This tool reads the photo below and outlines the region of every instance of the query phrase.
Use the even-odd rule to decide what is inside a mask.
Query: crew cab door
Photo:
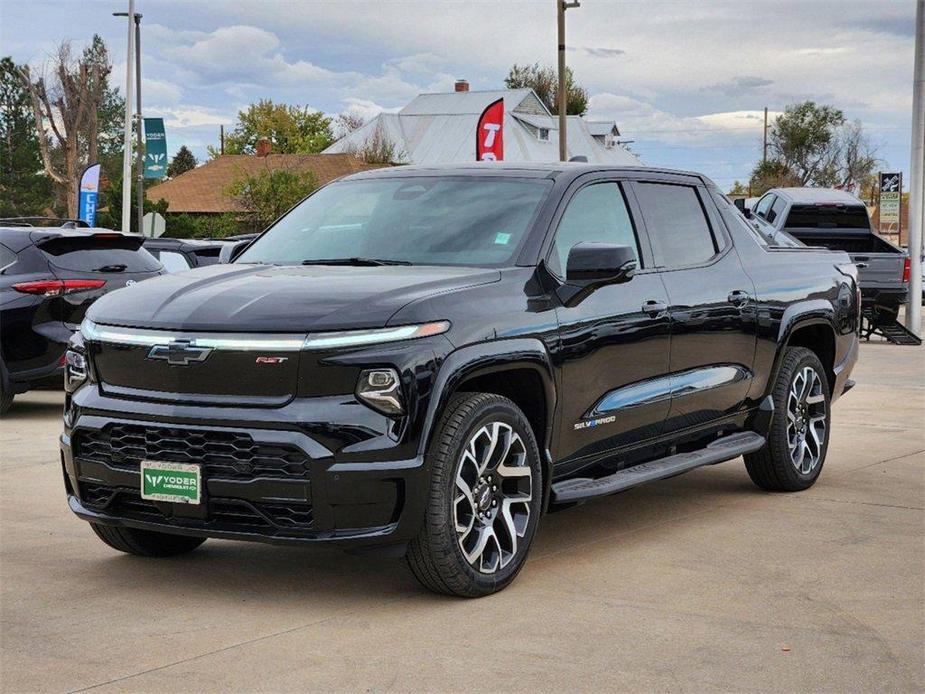
[[[546,259],[550,271],[564,279],[569,250],[581,242],[599,242],[635,247],[639,269],[627,283],[601,286],[574,305],[559,304],[556,309],[560,332],[561,417],[557,458],[565,461],[563,468],[577,467],[622,445],[658,435],[669,410],[668,391],[669,341],[668,296],[659,274],[649,269],[651,253],[636,231],[631,204],[620,181],[595,179],[577,185],[561,215]]]
[[[756,338],[755,292],[753,283],[744,270],[708,193],[702,186],[673,180],[641,181],[631,184],[641,210],[655,265],[667,290],[670,301],[671,335],[670,371],[671,375],[671,406],[665,429],[666,433],[699,426],[732,413],[744,405],[752,376]]]

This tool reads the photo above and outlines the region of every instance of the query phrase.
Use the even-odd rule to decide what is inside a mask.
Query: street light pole
[[[143,235],[144,197],[143,180],[142,117],[141,76],[140,22],[143,14],[134,13],[135,31],[135,50],[136,102],[136,216],[137,222],[136,226],[138,233]]]
[[[559,142],[559,155],[560,161],[567,161],[567,103],[565,49],[565,13],[567,9],[580,7],[579,0],[556,0],[557,8],[558,42],[558,98]]]
[[[918,336],[922,334],[921,327],[923,227],[925,224],[925,0],[917,0],[913,95],[912,136],[910,171],[910,189],[908,250],[910,257],[910,273],[909,293],[906,309],[906,327]]]
[[[140,63],[141,56],[140,43],[140,22],[143,15],[139,13],[133,13],[134,29],[135,90],[136,100],[136,106],[134,119],[136,138],[135,163],[136,193],[136,229],[139,234],[143,234],[143,204],[144,200],[143,179],[143,158],[142,141],[143,137],[142,128],[141,70]],[[130,13],[116,12],[112,16],[121,17],[128,17]],[[126,98],[127,106],[130,99]]]
[[[121,231],[126,232],[130,231],[131,207],[131,139],[132,133],[131,100],[133,92],[133,77],[132,64],[134,48],[134,35],[132,21],[134,14],[134,0],[129,0],[127,29],[127,54],[125,100],[124,142],[123,163],[123,186]]]

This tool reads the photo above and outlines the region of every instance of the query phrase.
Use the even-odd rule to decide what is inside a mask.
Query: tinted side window
[[[549,259],[552,270],[564,277],[569,252],[573,246],[583,242],[596,242],[628,246],[633,249],[639,263],[639,250],[631,218],[621,190],[617,183],[608,182],[589,185],[579,191],[570,201],[559,223],[555,239],[553,252]]]
[[[656,265],[663,267],[673,267],[697,264],[708,260],[717,253],[717,247],[706,217],[697,191],[691,186],[654,183],[636,183],[636,192],[646,223]]]
[[[767,219],[767,214],[773,203],[776,196],[770,194],[761,198],[756,206],[754,211],[756,215]]]
[[[783,211],[786,205],[785,201],[781,197],[776,197],[770,210],[767,214],[767,221],[773,224],[778,217]]]

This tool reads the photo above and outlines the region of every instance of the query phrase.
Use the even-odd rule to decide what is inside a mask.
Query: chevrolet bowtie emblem
[[[152,347],[147,356],[147,359],[166,360],[169,365],[176,366],[187,366],[192,363],[205,361],[213,350],[211,347],[196,346],[191,340],[174,340],[167,344],[159,344]]]

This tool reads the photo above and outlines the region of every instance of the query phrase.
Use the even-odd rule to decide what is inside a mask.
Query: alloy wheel
[[[453,518],[459,546],[468,563],[481,573],[491,574],[507,566],[516,555],[529,523],[533,493],[533,480],[524,442],[511,426],[503,422],[493,421],[482,426],[471,436],[457,465],[453,501]]]
[[[810,474],[817,466],[821,460],[826,439],[826,401],[821,377],[813,367],[805,366],[797,372],[792,381],[787,403],[787,433],[791,461],[798,472],[805,475]]]

